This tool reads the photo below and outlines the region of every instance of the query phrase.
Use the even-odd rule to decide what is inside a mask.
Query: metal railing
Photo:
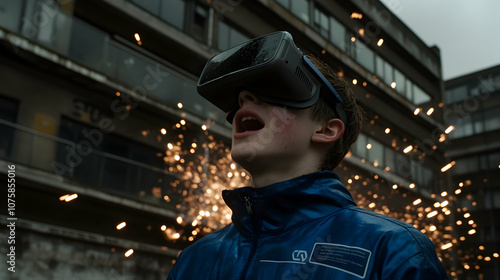
[[[57,4],[39,0],[0,1],[0,27],[4,29],[17,34],[57,54],[67,58],[106,76],[110,79],[116,81],[142,96],[146,95],[172,108],[176,108],[178,103],[183,103],[183,109],[204,119],[208,118],[226,126],[225,114],[200,96],[196,90],[196,77],[178,71],[167,65],[160,59],[154,59],[155,56],[142,49],[142,54],[113,39],[109,34],[82,20],[60,11]]]
[[[170,183],[177,180],[182,180],[182,174],[169,172],[166,165],[161,167],[153,166],[94,149],[85,153],[81,153],[79,144],[54,136],[45,134],[29,128],[0,119],[0,158],[18,164],[57,175],[59,180],[112,192],[138,200],[172,208],[182,200],[179,188],[171,188]]]

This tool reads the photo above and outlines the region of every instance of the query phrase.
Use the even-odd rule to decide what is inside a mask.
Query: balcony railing
[[[176,108],[178,103],[183,103],[183,109],[204,119],[210,119],[226,126],[225,115],[214,106],[202,98],[196,91],[196,77],[189,77],[149,57],[131,49],[113,39],[110,35],[83,21],[59,10],[56,4],[52,4],[47,1],[26,0],[0,2],[0,28],[13,32],[57,54],[104,75],[109,79],[115,81],[142,96],[147,96],[172,108]],[[144,54],[150,54],[142,48]]]
[[[76,143],[61,138],[46,134],[0,119],[0,159],[53,174],[62,182],[90,187],[107,192],[111,192],[137,200],[167,207],[173,210],[182,199],[178,189],[170,186],[171,182],[181,179],[182,175],[170,172],[164,168],[152,166],[139,162],[100,151],[94,149],[87,153],[83,153]]]

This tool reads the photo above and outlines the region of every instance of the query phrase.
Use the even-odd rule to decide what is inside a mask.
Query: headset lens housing
[[[207,62],[198,82],[198,92],[210,102],[225,112],[230,114],[227,121],[232,122],[231,116],[238,107],[237,96],[242,89],[247,89],[256,95],[262,100],[269,103],[296,108],[306,108],[312,106],[318,101],[320,93],[324,95],[335,110],[340,119],[346,124],[345,114],[341,107],[342,99],[326,79],[302,53],[295,45],[292,36],[287,32],[277,32],[248,41],[216,55]]]

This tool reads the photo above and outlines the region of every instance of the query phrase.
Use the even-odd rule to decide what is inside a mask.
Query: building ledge
[[[123,248],[126,249],[132,249],[149,253],[152,253],[165,256],[169,258],[176,258],[181,251],[163,246],[156,246],[145,243],[93,233],[75,229],[53,225],[22,218],[20,218],[15,220],[15,224],[16,228],[21,228],[40,233],[56,236],[103,245]],[[7,225],[14,218],[4,215],[0,215],[0,224]]]
[[[45,186],[51,187],[53,189],[71,193],[76,193],[79,195],[83,195],[106,202],[122,206],[128,208],[146,212],[172,219],[176,219],[180,214],[180,213],[158,206],[148,204],[105,192],[89,187],[76,185],[66,180],[60,181],[57,175],[41,170],[28,167],[22,164],[0,160],[0,173],[7,175],[8,166],[14,164],[16,167],[16,180],[23,179],[37,184],[35,184],[38,188],[42,188]]]
[[[21,51],[30,53],[55,64],[73,73],[90,79],[102,85],[120,92],[125,93],[143,104],[174,116],[178,116],[198,125],[202,126],[207,124],[207,119],[188,112],[179,110],[156,100],[140,94],[140,92],[130,87],[108,78],[107,76],[82,65],[70,59],[25,38],[14,33],[5,30],[0,27],[0,40],[4,41],[11,46],[17,56]],[[224,137],[231,138],[231,130],[225,125],[213,122],[208,126],[209,130]]]

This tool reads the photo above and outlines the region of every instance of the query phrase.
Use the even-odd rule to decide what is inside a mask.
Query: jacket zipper
[[[253,213],[252,208],[252,204],[249,196],[245,196],[244,199],[247,212],[250,216],[251,222],[254,228],[253,229],[254,233],[253,231],[251,250],[249,255],[247,263],[246,263],[241,275],[240,280],[244,280],[245,278],[246,273],[249,268],[252,261],[252,259],[255,254],[258,240],[257,235],[257,228],[255,224],[254,218],[252,215]]]
[[[251,200],[250,202],[250,197],[246,196],[244,197],[245,201],[245,205],[248,213],[249,214],[251,215],[253,212],[251,206],[252,208]]]

